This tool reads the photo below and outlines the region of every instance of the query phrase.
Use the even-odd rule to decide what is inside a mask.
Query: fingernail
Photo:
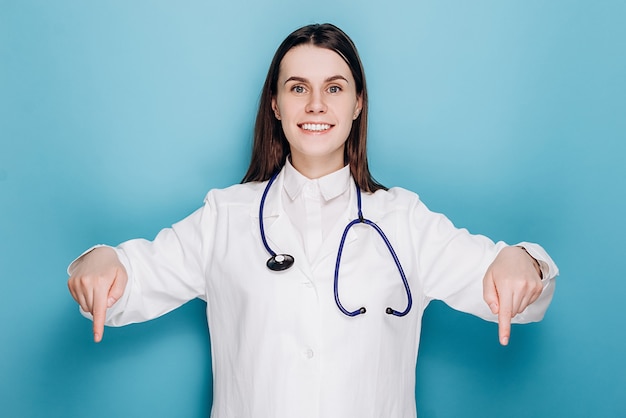
[[[115,299],[111,297],[109,299],[108,297],[107,303],[107,307],[109,308],[115,303]]]
[[[496,312],[497,304],[494,302],[493,304],[492,302],[489,306],[492,312],[494,313]]]
[[[100,334],[96,333],[94,333],[94,340],[95,342],[99,342],[100,340]]]
[[[504,346],[508,345],[509,339],[508,337],[503,337],[501,341],[501,344]]]

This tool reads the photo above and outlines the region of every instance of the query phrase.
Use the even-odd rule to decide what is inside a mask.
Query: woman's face
[[[306,44],[292,48],[281,61],[277,86],[277,93],[272,102],[272,107],[276,116],[281,122],[284,133],[290,145],[291,161],[295,168],[309,178],[317,178],[344,167],[344,147],[352,126],[353,121],[358,115],[362,106],[362,99],[357,94],[354,79],[347,63],[334,51]]]

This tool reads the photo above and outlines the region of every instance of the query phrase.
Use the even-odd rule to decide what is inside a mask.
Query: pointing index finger
[[[498,316],[499,336],[500,344],[504,346],[508,345],[510,337],[511,322],[512,314],[511,304],[508,300],[507,302],[501,301],[501,304]]]
[[[94,342],[98,343],[102,340],[104,329],[104,325],[106,317],[107,303],[108,293],[108,289],[95,288],[93,295],[93,304],[92,308],[93,322],[93,328]]]

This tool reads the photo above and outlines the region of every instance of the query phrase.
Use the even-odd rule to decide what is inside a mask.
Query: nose
[[[309,99],[305,109],[307,113],[322,113],[326,112],[327,108],[322,93],[318,92],[314,92],[309,95]]]

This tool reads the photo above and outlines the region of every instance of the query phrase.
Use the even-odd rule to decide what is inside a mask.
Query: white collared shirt
[[[129,282],[121,299],[107,313],[107,325],[116,326],[153,319],[196,297],[205,300],[211,337],[214,384],[213,418],[349,418],[415,418],[415,370],[423,311],[431,299],[440,299],[456,309],[496,321],[482,298],[482,276],[504,244],[457,228],[443,215],[430,212],[414,193],[398,188],[362,194],[363,214],[383,230],[394,247],[410,285],[414,308],[402,319],[385,313],[387,306],[401,311],[407,305],[407,297],[396,267],[381,237],[370,227],[360,223],[349,230],[343,250],[338,286],[341,302],[349,311],[364,306],[368,312],[351,319],[338,310],[333,289],[337,247],[345,227],[356,215],[356,193],[351,176],[344,186],[345,169],[317,181],[302,181],[290,167],[285,167],[268,193],[262,219],[268,243],[275,252],[294,255],[295,266],[280,273],[269,270],[265,264],[269,256],[260,238],[259,205],[266,182],[237,185],[208,193],[204,206],[172,227],[162,230],[154,241],[132,240],[117,246],[117,254],[128,272]],[[520,323],[541,320],[552,297],[557,267],[539,245],[522,243],[528,252],[541,263],[544,274],[544,291],[537,301],[513,319]],[[320,208],[307,209],[309,196],[302,191],[310,184],[316,184],[310,200],[324,200]],[[300,216],[303,207],[314,216]],[[321,225],[322,233],[309,232]],[[318,254],[309,257],[307,247]]]
[[[287,158],[285,166],[285,172],[283,204],[284,209],[299,236],[303,247],[310,263],[314,263],[322,243],[328,236],[332,228],[345,210],[349,202],[350,170],[348,166],[318,179],[309,179],[297,171]]]

